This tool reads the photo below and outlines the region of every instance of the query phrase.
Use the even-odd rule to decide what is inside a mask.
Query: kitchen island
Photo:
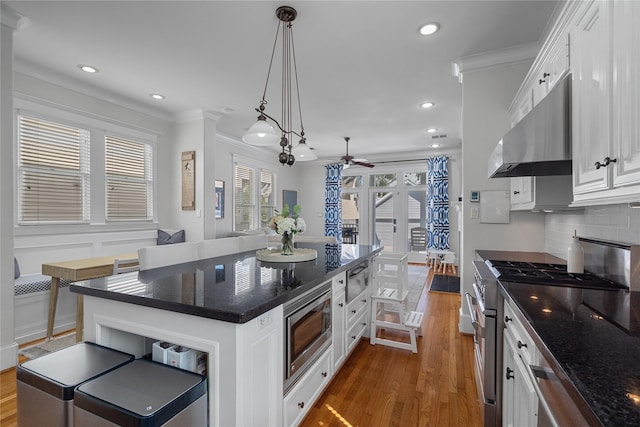
[[[71,291],[83,294],[85,298],[85,340],[128,352],[140,357],[149,353],[151,343],[158,340],[185,346],[208,354],[209,424],[215,426],[283,426],[284,330],[284,314],[283,305],[339,277],[344,277],[346,271],[363,260],[375,256],[382,248],[360,245],[308,244],[302,246],[316,249],[318,256],[315,260],[296,263],[268,263],[256,260],[254,251],[75,283],[71,287]]]
[[[640,364],[637,356],[640,352],[640,295],[636,292],[595,290],[500,281],[502,295],[520,324],[535,343],[540,355],[540,360],[536,364],[546,361],[555,376],[550,380],[561,383],[563,397],[571,399],[589,425],[622,426],[640,426]],[[476,254],[483,259],[552,263],[565,262],[548,254],[519,252],[478,250]],[[551,407],[563,404],[562,399],[557,395],[549,401]],[[551,382],[539,381],[543,390]],[[501,377],[504,378],[504,368]]]

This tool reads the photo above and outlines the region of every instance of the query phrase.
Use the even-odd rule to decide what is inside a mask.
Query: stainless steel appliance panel
[[[368,260],[366,260],[351,269],[347,273],[346,298],[347,305],[348,304],[365,290],[369,284],[369,275]]]

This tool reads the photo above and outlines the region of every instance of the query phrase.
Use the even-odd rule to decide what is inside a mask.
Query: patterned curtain
[[[444,156],[427,158],[427,220],[428,238],[427,247],[437,249],[449,249],[449,209],[448,186],[448,157]]]
[[[342,211],[341,191],[342,169],[342,164],[335,163],[326,165],[325,194],[325,236],[336,236],[340,244],[342,241],[342,226],[341,219]]]

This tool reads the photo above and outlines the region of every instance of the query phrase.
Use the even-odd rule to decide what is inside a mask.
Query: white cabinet
[[[632,202],[640,200],[640,133],[638,122],[640,111],[640,86],[637,79],[640,68],[640,50],[638,46],[640,35],[637,23],[640,18],[640,3],[630,0],[611,2],[600,0],[590,4],[579,18],[571,34],[572,40],[571,60],[573,75],[572,102],[573,124],[574,205],[588,205]]]
[[[368,332],[370,307],[369,286],[364,291],[350,302],[347,307],[346,336],[346,342],[347,354],[351,352],[360,339]]]
[[[533,88],[533,106],[537,105],[553,88],[569,70],[569,37],[567,33],[562,33],[559,38],[549,50],[543,53],[541,60],[540,67],[535,74],[532,82]]]
[[[614,158],[618,159],[612,169],[614,188],[640,183],[640,30],[640,3],[635,0],[620,0],[613,3],[613,58],[612,117]]]
[[[514,315],[507,303],[505,301],[505,325],[503,347],[503,425],[517,427],[537,426],[538,416],[538,398],[531,378],[527,371],[531,364],[537,363],[538,357],[537,350],[532,340]]]
[[[568,174],[563,176],[516,177],[511,178],[511,210],[533,210],[550,211],[562,209],[566,209],[572,203],[572,179]]]
[[[332,323],[333,361],[334,372],[336,372],[346,358],[346,341],[345,337],[346,329],[346,310],[345,287],[344,272],[342,274],[333,279],[332,293],[333,301]]]
[[[295,426],[299,424],[331,378],[330,372],[331,364],[331,351],[326,351],[324,355],[321,357],[284,398],[284,425],[288,427]]]

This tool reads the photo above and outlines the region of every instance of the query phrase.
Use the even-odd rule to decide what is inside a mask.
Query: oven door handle
[[[520,357],[526,368],[525,370],[534,388],[540,404],[546,412],[553,427],[560,427],[555,419],[548,403],[543,393],[537,380],[538,378],[552,380],[557,379],[554,373],[547,370],[542,367],[526,363],[520,355]]]
[[[472,301],[474,297],[468,292],[467,293],[466,291],[465,296],[470,313],[471,321],[473,328],[477,331],[479,327],[479,325],[476,314],[475,313],[474,305]]]

